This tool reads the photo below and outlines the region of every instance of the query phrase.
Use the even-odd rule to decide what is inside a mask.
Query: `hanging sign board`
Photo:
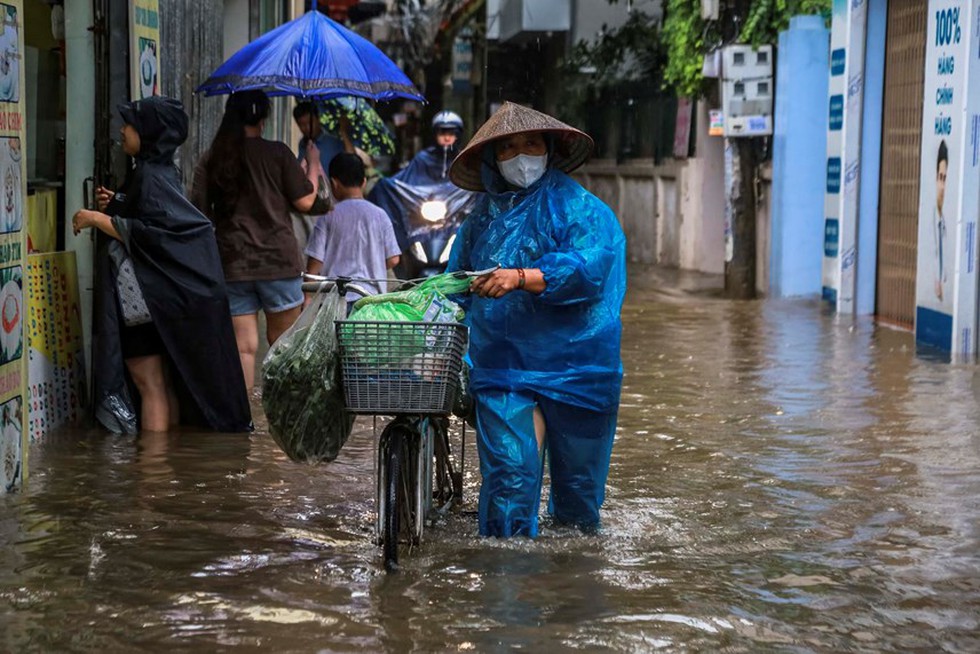
[[[977,281],[976,261],[980,125],[977,98],[980,93],[980,55],[977,51],[980,35],[978,3],[967,0],[930,0],[929,5],[921,143],[919,211],[916,288],[916,342],[961,355],[971,355],[976,351]]]
[[[857,257],[857,236],[864,80],[864,50],[866,37],[868,4],[866,0],[833,0],[828,105],[828,121],[822,278],[823,297],[834,305],[840,313],[853,313],[855,309],[855,268]]]
[[[160,19],[158,0],[131,0],[130,27],[130,50],[131,96],[134,101],[160,94]]]
[[[0,189],[0,322],[0,494],[14,490],[21,484],[26,474],[28,445],[25,400],[26,364],[24,337],[24,273],[26,249],[25,209],[26,203],[26,172],[24,108],[25,88],[23,57],[23,8],[21,0],[10,0],[0,4]]]

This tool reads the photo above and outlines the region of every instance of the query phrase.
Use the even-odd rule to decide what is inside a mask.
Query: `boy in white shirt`
[[[385,292],[387,271],[399,263],[401,253],[390,219],[384,211],[364,198],[365,170],[363,162],[356,154],[344,152],[337,155],[330,161],[328,173],[333,196],[337,201],[332,211],[318,218],[306,249],[308,273],[332,277],[374,280],[360,285],[377,293]],[[348,305],[360,298],[356,292],[348,292]]]

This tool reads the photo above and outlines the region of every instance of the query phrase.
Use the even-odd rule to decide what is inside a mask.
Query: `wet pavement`
[[[729,302],[710,288],[719,280],[634,268],[624,313],[625,386],[601,534],[587,537],[546,526],[538,541],[479,539],[474,514],[478,478],[470,433],[466,511],[437,525],[396,576],[382,574],[372,538],[373,435],[370,419],[362,419],[337,462],[314,468],[289,462],[262,429],[250,436],[179,434],[132,440],[91,431],[54,434],[33,450],[27,491],[0,500],[0,652],[111,652],[248,651],[307,652],[589,651],[980,652],[980,368],[916,355],[912,335],[834,316],[818,301]]]

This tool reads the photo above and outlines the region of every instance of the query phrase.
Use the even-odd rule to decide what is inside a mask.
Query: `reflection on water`
[[[547,526],[538,542],[479,540],[475,531],[476,465],[468,460],[469,510],[438,525],[395,577],[380,573],[372,535],[373,436],[370,420],[362,420],[337,462],[316,468],[290,463],[262,430],[248,437],[184,433],[131,440],[90,432],[57,434],[32,452],[32,477],[25,493],[0,499],[0,651],[424,651],[498,652],[563,647],[589,651],[980,651],[980,408],[980,368],[916,358],[911,335],[833,316],[815,301],[733,303],[696,289],[698,279],[680,278],[689,290],[662,289],[659,271],[636,271],[624,313],[626,378],[602,534],[593,537]]]

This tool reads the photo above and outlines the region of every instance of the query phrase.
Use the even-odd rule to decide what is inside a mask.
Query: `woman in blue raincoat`
[[[549,461],[551,482],[549,510],[557,522],[593,532],[598,527],[616,424],[622,376],[620,311],[625,291],[625,237],[612,210],[567,175],[585,161],[593,146],[590,136],[542,113],[507,102],[481,128],[453,164],[449,175],[458,186],[487,194],[460,229],[450,258],[449,270],[499,269],[474,281],[466,315],[470,328],[471,390],[476,401],[477,434],[482,478],[479,509],[481,535],[505,537],[515,535],[536,536],[544,460]]]

